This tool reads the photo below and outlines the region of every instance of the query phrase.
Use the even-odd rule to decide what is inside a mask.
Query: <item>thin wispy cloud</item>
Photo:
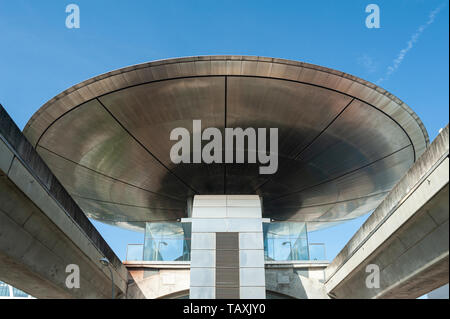
[[[373,58],[366,54],[362,55],[363,56],[358,57],[357,61],[358,65],[362,66],[367,73],[373,73],[377,70],[377,66],[373,59]]]
[[[418,41],[420,37],[427,27],[429,26],[434,22],[436,17],[443,8],[447,5],[444,3],[432,11],[430,13],[428,17],[428,21],[424,24],[420,26],[407,43],[407,46],[401,50],[392,64],[388,67],[386,72],[384,76],[378,79],[377,84],[379,84],[384,81],[388,80],[393,73],[399,68],[406,55],[414,46]]]

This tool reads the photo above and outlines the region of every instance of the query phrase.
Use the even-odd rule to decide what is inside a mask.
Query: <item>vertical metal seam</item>
[[[99,98],[95,98],[98,102],[114,120],[128,135],[129,136],[136,142],[163,167],[171,174],[175,177],[185,186],[191,190],[196,194],[200,193],[197,191],[191,186],[182,179],[170,169],[158,158],[136,137],[125,127],[123,123],[120,122],[118,118],[116,118],[112,112],[101,102]]]
[[[355,100],[355,98],[352,98],[348,104],[327,124],[322,130],[319,134],[318,134],[304,147],[294,156],[294,160],[297,160],[299,156],[315,142],[342,114]],[[256,194],[256,191],[272,180],[273,176],[271,176],[264,182],[255,188],[254,191]],[[281,170],[281,167],[278,169]]]

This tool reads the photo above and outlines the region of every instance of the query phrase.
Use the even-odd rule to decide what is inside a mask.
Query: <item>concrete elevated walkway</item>
[[[0,104],[0,279],[38,298],[111,298],[111,282],[109,270],[100,264],[99,259],[105,257],[111,262],[114,279],[116,299],[126,297],[128,279],[129,273],[101,236],[44,163]],[[80,270],[80,288],[67,289],[66,282],[66,267],[70,264],[77,264]],[[141,296],[135,293],[136,298]]]
[[[449,282],[449,166],[449,130],[447,126],[368,219],[326,269],[326,291],[332,298],[416,298]],[[367,288],[366,279],[370,273],[365,270],[370,263],[379,266],[380,283],[379,288]]]

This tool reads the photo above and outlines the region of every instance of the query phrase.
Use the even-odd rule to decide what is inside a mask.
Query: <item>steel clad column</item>
[[[190,299],[226,298],[259,299],[265,299],[265,279],[264,256],[261,203],[258,195],[199,195],[194,197],[192,213],[191,269],[190,282]]]

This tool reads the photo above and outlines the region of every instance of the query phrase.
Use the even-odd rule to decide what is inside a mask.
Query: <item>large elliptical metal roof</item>
[[[281,59],[245,56],[202,56],[157,61],[124,68],[89,79],[63,92],[48,102],[35,113],[24,129],[24,133],[58,178],[88,216],[101,221],[127,227],[141,227],[145,221],[173,221],[186,216],[186,201],[195,194],[259,194],[263,197],[264,216],[278,220],[305,221],[314,229],[357,217],[374,209],[417,158],[423,153],[429,142],[427,132],[417,115],[403,102],[380,87],[351,75],[311,64]],[[169,156],[172,143],[168,138],[172,129],[178,127],[192,128],[192,120],[202,120],[203,127],[279,128],[279,169],[275,175],[259,175],[257,164],[172,164]]]

